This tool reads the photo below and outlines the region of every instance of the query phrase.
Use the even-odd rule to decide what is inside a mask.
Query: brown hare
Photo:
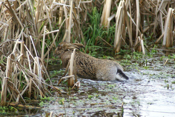
[[[75,60],[76,71],[76,75],[79,77],[91,79],[102,80],[110,81],[117,80],[129,79],[124,73],[123,70],[122,66],[116,62],[111,60],[98,59],[89,55],[79,51],[80,48],[85,47],[81,44],[75,43],[61,42],[58,46],[55,51],[55,54],[59,56],[60,59],[61,57],[63,67],[66,67],[68,63],[74,48],[76,48],[75,56],[74,60]]]

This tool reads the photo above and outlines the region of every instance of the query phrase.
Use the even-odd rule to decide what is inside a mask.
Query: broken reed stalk
[[[65,22],[66,23],[65,26],[65,32],[64,36],[62,40],[65,41],[68,35],[69,21],[67,10],[65,5],[63,6],[64,10]]]
[[[122,19],[121,21],[122,17],[121,18],[122,10],[121,12],[122,8],[123,2],[122,0],[119,4],[117,12],[115,18],[116,16],[116,22],[115,33],[115,37],[114,44],[115,52],[118,52],[117,47],[118,45],[119,47],[120,41],[121,31]]]
[[[73,8],[73,0],[71,0],[71,5],[70,3],[71,8],[70,8],[69,21],[68,34],[68,39],[67,37],[66,42],[70,42],[71,36],[71,27],[72,23],[70,22],[72,22],[72,18]]]
[[[37,98],[38,96],[38,94],[42,97],[46,96],[49,91],[45,88],[45,82],[42,75],[42,71],[46,73],[47,73],[46,69],[42,69],[45,68],[40,66],[43,66],[42,62],[40,62],[40,58],[38,57],[33,57],[31,53],[24,43],[24,42],[17,40],[13,49],[12,53],[7,57],[6,76],[5,78],[4,76],[3,82],[1,96],[1,105],[3,105],[3,106],[7,104],[6,102],[9,101],[16,101],[16,103],[19,103],[21,99],[22,101],[25,105],[25,101],[23,97],[24,94],[28,94],[29,97],[32,97],[30,96]],[[23,57],[24,51],[25,50],[26,51],[27,55],[27,60],[23,58],[22,60],[21,57]],[[34,67],[32,71],[31,65],[33,60],[34,62]],[[10,95],[11,97],[11,99],[7,99],[6,95]],[[15,73],[15,75],[11,75]],[[8,80],[6,79],[9,78]],[[23,85],[20,84],[22,83]],[[8,94],[7,92],[8,90]]]
[[[35,18],[35,25],[37,25],[38,28],[38,25],[36,24],[38,20],[39,18],[39,16],[41,12],[40,11],[41,7],[40,7],[42,3],[40,2],[42,1],[38,0],[36,4],[38,5],[36,5]]]
[[[35,46],[32,36],[30,34],[30,39],[35,53],[35,56],[38,56],[37,51],[35,47]]]
[[[58,32],[57,33],[50,46],[44,56],[44,58],[48,55],[49,55],[50,50],[51,50],[54,45],[57,38],[62,27],[65,21],[66,20],[64,20],[59,28]]]
[[[50,15],[48,11],[48,10],[47,6],[44,0],[44,4],[46,13],[48,20],[51,32],[53,30],[51,20],[49,15]],[[53,33],[51,33],[52,39],[54,39],[54,37]]]
[[[154,8],[155,10],[154,15],[155,13],[154,24],[153,22],[154,25],[153,32],[155,35],[155,31],[158,24],[158,10],[159,4],[159,0],[157,1],[158,2],[154,4],[156,4],[156,8]]]
[[[46,30],[46,26],[44,26],[44,31],[43,38],[42,47],[41,60],[44,61],[44,52],[45,42],[45,38],[46,34],[45,36]]]
[[[144,54],[145,56],[145,49],[143,39],[144,41],[143,36],[143,34],[141,34],[141,37],[139,37],[141,47],[143,55]]]
[[[81,27],[82,21],[80,20],[86,21],[87,13],[87,9],[88,9],[85,4],[93,2],[91,1],[83,1],[79,0],[73,1],[71,0],[68,2],[67,3],[69,3],[69,5],[67,5],[65,1],[64,4],[53,2],[58,5],[63,5],[64,12],[64,16],[66,21],[64,37],[63,37],[62,41],[71,42],[72,39],[70,38],[77,39],[79,41],[83,41],[81,42],[86,43],[84,40],[83,32],[82,31]],[[72,29],[72,33],[71,31]]]
[[[108,22],[107,29],[109,32],[110,24],[111,21],[114,17],[115,19],[115,14],[114,14],[108,18]]]
[[[162,37],[163,39],[164,33],[162,33],[162,35],[156,40],[155,44],[157,44],[161,39]]]
[[[165,24],[164,35],[163,42],[163,46],[166,46],[168,49],[168,47],[172,47],[173,45],[173,27],[174,29],[173,24],[173,9],[171,8],[169,8],[166,20]]]
[[[108,19],[110,15],[111,8],[112,0],[105,0],[105,1],[102,14],[101,21],[101,25],[105,27],[109,27],[109,23]]]
[[[41,70],[39,62],[39,58],[37,57],[35,57],[34,60],[34,66],[33,70],[35,71],[33,71],[37,76],[38,74],[38,77],[36,81],[37,81],[40,88],[42,88],[41,81],[42,77],[41,74]]]
[[[139,31],[138,32],[140,25],[140,11],[139,0],[136,0],[136,11],[137,9],[136,16],[137,16],[136,21],[136,37],[138,37]],[[136,46],[138,42],[138,38],[136,38],[135,44]]]
[[[70,6],[69,19],[67,16],[67,11],[64,5],[64,10],[66,18],[66,28],[65,33],[63,38],[63,42],[65,39],[66,42],[70,42],[71,34],[71,30],[72,20],[73,6],[73,0],[70,1]]]
[[[63,6],[60,6],[59,11],[59,23],[57,24],[61,25],[63,18]],[[64,4],[64,0],[61,0],[60,3],[63,4]]]
[[[125,19],[126,15],[125,13],[127,12],[124,12],[124,10],[126,7],[125,8],[125,4],[124,0],[123,0],[121,1],[120,1],[117,12],[115,18],[116,16],[116,21],[115,34],[114,45],[115,51],[116,53],[120,51],[121,43],[122,45],[121,41],[122,43],[122,38],[126,38],[122,36],[126,35],[125,34],[125,29],[124,25],[125,27],[126,17]],[[129,25],[128,26],[129,28]]]
[[[134,46],[133,45],[132,34],[132,22],[130,18],[130,23],[127,15],[127,9],[125,5],[124,7],[124,14],[126,15],[124,15],[126,22],[127,29],[129,37],[130,47]],[[129,6],[130,8],[131,6],[129,4],[130,2],[128,4]],[[131,11],[130,10],[130,12],[131,12]]]
[[[5,106],[7,102],[7,88],[8,78],[12,77],[11,76],[11,71],[12,73],[11,66],[11,55],[7,57],[6,71],[6,77],[3,78],[2,83],[1,99],[1,106]]]
[[[5,106],[7,103],[7,87],[8,77],[4,77],[2,80],[2,85],[1,98],[1,106]]]
[[[34,109],[41,109],[41,107],[33,106],[29,105],[25,105],[13,103],[9,103],[10,106],[21,107],[21,108]]]
[[[74,49],[72,55],[71,53],[70,64],[69,71],[69,75],[74,75],[74,76],[68,79],[68,86],[71,87],[74,85],[74,78],[76,74],[74,74],[75,72],[74,73],[75,69],[74,65],[75,67],[74,62],[74,58],[76,49]]]
[[[20,50],[21,55],[20,59],[22,66],[23,64],[25,52],[24,54],[24,43],[23,40],[20,44],[20,48],[21,52]]]

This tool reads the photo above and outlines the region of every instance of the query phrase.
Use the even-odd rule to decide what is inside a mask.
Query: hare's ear
[[[61,50],[62,49],[64,49],[69,46],[69,43],[62,41],[64,42],[60,42],[57,48]]]
[[[83,44],[79,43],[73,43],[74,46],[76,46],[74,47],[78,49],[85,48]]]
[[[57,45],[57,50],[61,50],[63,46],[62,41],[61,43],[59,43],[58,47]]]

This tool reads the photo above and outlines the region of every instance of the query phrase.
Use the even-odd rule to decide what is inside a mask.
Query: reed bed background
[[[88,0],[5,0],[0,3],[0,62],[0,68],[1,100],[1,105],[7,105],[13,102],[25,104],[26,97],[38,99],[37,98],[51,95],[50,91],[47,87],[51,87],[58,91],[60,90],[52,86],[47,69],[48,61],[52,56],[52,52],[60,41],[73,42],[79,42],[87,46],[100,46],[113,48],[115,53],[119,52],[122,47],[128,47],[124,49],[129,49],[133,51],[139,51],[145,54],[146,52],[145,47],[149,46],[148,42],[152,42],[152,44],[160,44],[165,48],[173,47],[173,43],[175,39],[175,0],[94,0],[96,1]],[[72,75],[72,69],[71,71],[70,75]],[[73,63],[71,63],[72,67]]]

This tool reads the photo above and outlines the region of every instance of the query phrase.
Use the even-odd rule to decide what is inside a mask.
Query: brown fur
[[[75,58],[74,58],[76,65],[76,73],[79,77],[92,79],[103,80],[116,80],[116,75],[118,70],[123,73],[123,69],[121,65],[114,61],[101,59],[98,59],[87,54],[81,52],[77,50],[76,49]],[[58,54],[62,61],[63,67],[66,67],[68,63],[74,48],[79,49],[83,47],[85,47],[81,44],[73,43],[73,44],[65,42],[61,42],[58,46],[58,47],[55,52],[55,53],[57,56]],[[125,79],[128,79],[126,75]]]

